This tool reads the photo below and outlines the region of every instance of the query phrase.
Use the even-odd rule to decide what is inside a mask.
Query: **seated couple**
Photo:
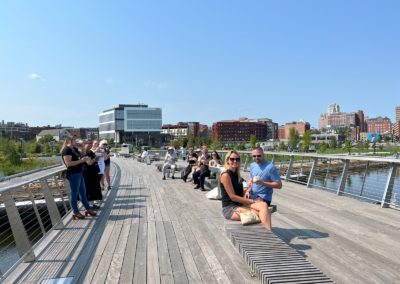
[[[240,176],[240,155],[235,151],[228,152],[225,158],[225,165],[226,171],[221,174],[222,213],[226,219],[239,221],[240,217],[239,212],[248,211],[249,209],[259,217],[262,224],[267,231],[271,231],[271,217],[268,208],[272,199],[272,194],[273,188],[282,188],[282,183],[278,172],[272,163],[264,160],[264,154],[262,148],[256,148],[252,153],[254,161],[250,167],[250,183],[249,187],[244,189],[242,184],[243,180]]]

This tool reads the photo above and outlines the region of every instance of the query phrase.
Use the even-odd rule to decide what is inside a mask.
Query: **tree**
[[[253,150],[256,146],[257,139],[255,135],[253,134],[251,134],[250,137],[250,145]]]
[[[303,148],[305,152],[308,152],[309,149],[311,144],[312,138],[311,133],[308,129],[304,134],[302,140]]]
[[[345,142],[344,149],[348,152],[349,156],[351,154],[352,144],[350,140],[346,140]]]
[[[290,150],[296,149],[299,141],[300,140],[298,131],[294,128],[290,128],[289,133],[289,138],[288,145]]]
[[[287,147],[285,143],[284,142],[280,142],[279,146],[279,150],[282,151],[286,151],[287,149]]]
[[[4,163],[8,163],[14,166],[18,166],[21,165],[22,161],[21,156],[18,152],[16,148],[16,146],[14,142],[8,139],[4,139],[6,140],[1,140],[0,145],[0,157],[3,157],[4,161]]]
[[[328,145],[324,142],[323,142],[319,145],[318,150],[318,152],[322,153],[326,152],[326,151],[328,147]]]
[[[45,135],[38,140],[39,143],[42,144],[46,144],[52,141],[54,141],[54,139],[52,135],[48,134]]]
[[[338,148],[337,147],[337,141],[336,136],[332,136],[330,141],[329,144],[329,148],[334,149]]]

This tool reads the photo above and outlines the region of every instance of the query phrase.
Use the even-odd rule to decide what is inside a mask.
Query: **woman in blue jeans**
[[[75,138],[67,138],[62,146],[61,153],[63,161],[67,168],[67,178],[70,184],[71,193],[70,200],[70,204],[73,211],[73,215],[72,216],[73,220],[83,219],[87,216],[96,216],[96,212],[91,210],[86,196],[86,189],[84,180],[82,172],[82,164],[86,162],[89,158],[86,156],[82,157],[80,152],[75,146]],[[81,214],[78,208],[77,202],[78,194],[83,205],[86,208],[85,215]]]

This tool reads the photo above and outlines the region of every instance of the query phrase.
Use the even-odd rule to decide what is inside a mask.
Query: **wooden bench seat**
[[[280,239],[274,234],[265,230],[261,224],[243,227],[239,222],[229,220],[225,222],[225,229],[228,236],[233,244],[250,267],[255,276],[263,283],[269,284],[276,283],[335,283],[298,252]]]

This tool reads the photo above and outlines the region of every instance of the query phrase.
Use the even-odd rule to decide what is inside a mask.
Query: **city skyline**
[[[267,117],[280,125],[302,119],[316,128],[321,114],[326,112],[329,104],[338,103],[342,112],[356,112],[361,109],[370,118],[387,116],[394,122],[396,105],[400,105],[400,53],[400,20],[397,15],[400,5],[398,1],[303,1],[255,1],[250,3],[223,1],[184,2],[180,1],[137,3],[133,1],[120,1],[116,3],[83,2],[73,1],[55,4],[51,1],[24,2],[4,0],[0,14],[0,100],[1,120],[27,123],[32,126],[54,125],[58,124],[77,127],[98,127],[98,114],[119,104],[133,104],[142,103],[163,109],[163,124],[173,124],[182,121],[196,121],[209,125],[217,121],[242,117],[255,118]]]

